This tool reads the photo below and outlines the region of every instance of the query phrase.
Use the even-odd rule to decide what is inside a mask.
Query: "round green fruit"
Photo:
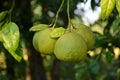
[[[42,54],[52,54],[54,51],[54,47],[57,39],[54,39],[50,37],[50,32],[51,34],[52,30],[51,28],[46,28],[48,29],[45,29],[41,31],[36,32],[33,38],[33,45],[36,50]]]
[[[71,31],[67,32],[58,39],[55,45],[54,52],[55,55],[59,60],[71,62],[78,62],[82,60],[86,57],[87,52],[87,48],[86,44],[84,40],[80,35],[75,32]]]
[[[92,49],[93,49],[95,41],[95,37],[93,33],[90,28],[83,24],[78,24],[80,25],[75,25],[75,29],[76,27],[75,31],[83,37],[86,43],[89,50]]]

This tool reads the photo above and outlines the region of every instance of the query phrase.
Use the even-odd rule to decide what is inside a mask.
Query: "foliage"
[[[4,47],[8,50],[13,57],[18,61],[20,61],[22,57],[22,53],[18,50],[17,49],[19,45],[20,34],[18,26],[13,22],[8,21],[6,18],[9,18],[5,16],[7,16],[7,14],[10,14],[6,11],[4,11],[0,13],[1,23],[0,21],[1,24],[0,29],[1,27],[0,34],[0,41],[3,42]]]
[[[114,8],[116,7],[116,8],[120,15],[120,9],[119,11],[120,7],[119,9],[120,4],[119,6],[120,2],[119,0],[101,0],[101,16],[103,20],[105,19],[110,15]],[[117,6],[115,6],[115,5],[116,5]]]

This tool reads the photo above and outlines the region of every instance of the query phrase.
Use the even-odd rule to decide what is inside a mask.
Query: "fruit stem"
[[[13,0],[12,5],[8,13],[10,16],[9,17],[10,22],[11,20],[11,14],[15,5],[15,0]]]
[[[62,0],[62,2],[56,14],[55,19],[50,25],[51,25],[53,24],[53,27],[52,27],[54,29],[54,27],[55,27],[58,19],[58,17],[64,3],[64,0]],[[54,24],[53,23],[54,23]]]
[[[68,28],[70,31],[74,28],[73,27],[71,24],[70,13],[70,0],[67,0],[67,9],[68,21]]]

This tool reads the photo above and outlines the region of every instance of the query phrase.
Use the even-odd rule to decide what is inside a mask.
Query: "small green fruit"
[[[51,28],[46,28],[48,29],[45,29],[41,31],[36,32],[33,38],[33,45],[36,50],[42,54],[52,54],[54,51],[54,47],[57,39],[54,39],[50,37],[50,32],[51,34],[52,30]]]

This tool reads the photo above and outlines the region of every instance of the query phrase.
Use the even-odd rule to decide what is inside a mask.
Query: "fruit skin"
[[[36,50],[42,54],[53,54],[54,50],[54,47],[57,39],[54,39],[50,37],[50,32],[51,34],[52,30],[51,28],[46,28],[48,29],[45,29],[41,31],[36,32],[33,38],[33,45]]]
[[[75,25],[75,29],[76,27],[75,31],[83,37],[86,43],[89,50],[92,49],[93,49],[95,41],[95,37],[93,33],[90,28],[83,24],[77,24],[79,25]]]
[[[67,32],[58,39],[55,45],[54,52],[55,55],[59,60],[71,62],[78,62],[82,60],[86,57],[87,51],[87,47],[85,42],[80,35],[75,32],[71,31],[72,32]]]

